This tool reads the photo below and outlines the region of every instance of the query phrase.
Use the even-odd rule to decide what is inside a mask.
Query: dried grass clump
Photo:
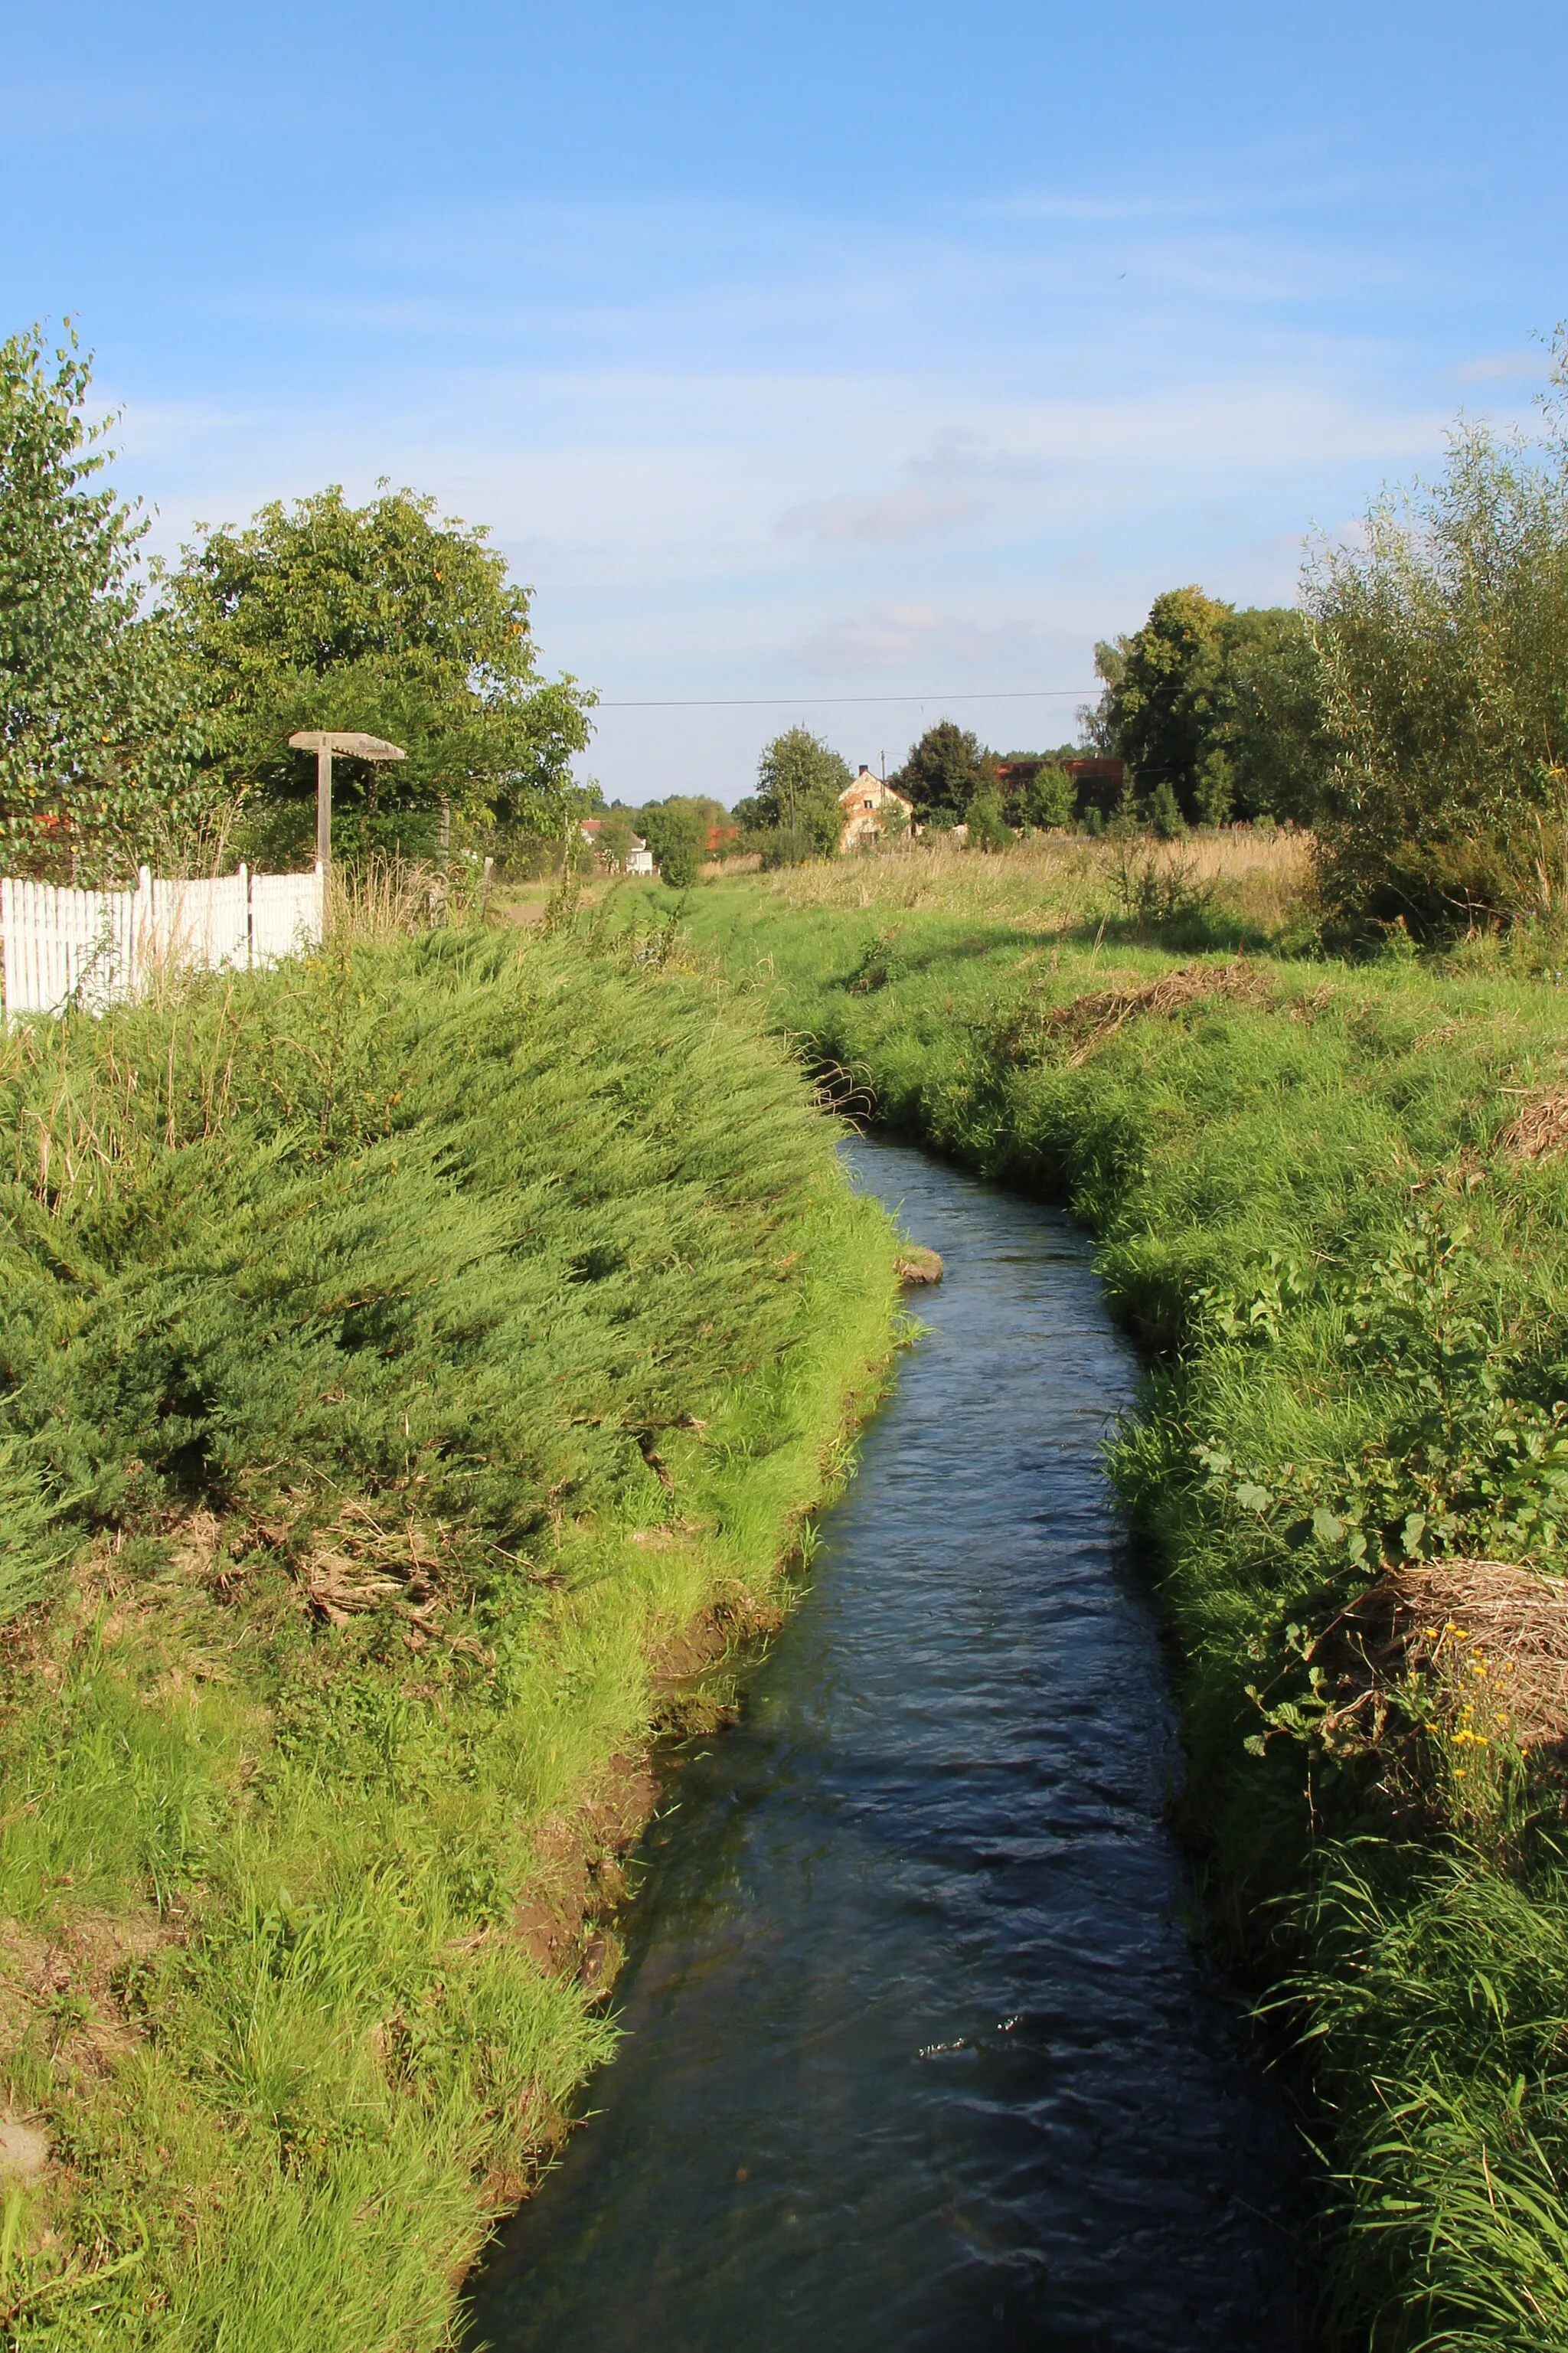
[[[1326,1627],[1311,1653],[1332,1694],[1332,1705],[1321,1728],[1326,1743],[1343,1751],[1383,1745],[1394,1708],[1405,1719],[1412,1687],[1426,1686],[1439,1719],[1451,1725],[1462,1716],[1522,1751],[1568,1744],[1568,1580],[1484,1559],[1457,1559],[1390,1570]]]
[[[1516,1115],[1499,1138],[1500,1148],[1516,1159],[1539,1160],[1568,1149],[1568,1092],[1548,1089],[1523,1101]]]
[[[1099,1045],[1134,1019],[1172,1017],[1202,1001],[1218,999],[1254,1004],[1271,1002],[1274,991],[1267,976],[1239,958],[1231,964],[1191,963],[1150,982],[1134,983],[1086,994],[1051,1010],[1031,1025],[1038,1040],[1069,1041],[1068,1067],[1081,1066]]]

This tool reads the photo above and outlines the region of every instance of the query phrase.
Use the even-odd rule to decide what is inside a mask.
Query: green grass
[[[1330,2329],[1343,2345],[1560,2347],[1568,2337],[1568,1832],[1554,1765],[1427,1739],[1400,1760],[1334,1749],[1302,1657],[1308,1636],[1389,1561],[1477,1556],[1563,1571],[1568,1535],[1568,1160],[1516,1158],[1506,1139],[1523,1098],[1566,1084],[1563,992],[1478,943],[1444,964],[1400,956],[1360,968],[1258,955],[1240,981],[1152,1009],[1129,998],[1185,961],[1019,860],[943,859],[925,882],[919,856],[701,890],[686,907],[693,938],[758,998],[850,1103],[978,1169],[1069,1204],[1093,1230],[1110,1303],[1150,1353],[1142,1413],[1119,1441],[1115,1467],[1151,1549],[1176,1652],[1190,1773],[1184,1806],[1216,1929],[1234,1965],[1297,2018],[1312,2059],[1338,2212]]]
[[[771,1612],[802,1516],[845,1473],[855,1404],[874,1395],[897,1311],[890,1229],[848,1189],[800,1075],[750,1012],[664,950],[458,934],[350,946],[264,978],[206,984],[164,1005],[21,1030],[0,1049],[6,1158],[0,1249],[0,2035],[8,2112],[48,2131],[47,2176],[7,2190],[0,2231],[0,2312],[18,2345],[404,2353],[452,2342],[461,2279],[494,2216],[521,2193],[584,2073],[614,2048],[600,1962],[623,1844],[647,1798],[638,1774],[669,1672]]]

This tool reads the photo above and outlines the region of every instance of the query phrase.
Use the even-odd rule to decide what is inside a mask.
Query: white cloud
[[[381,473],[434,490],[449,511],[489,522],[520,577],[534,581],[543,656],[621,699],[910,687],[912,721],[921,694],[1087,681],[1092,640],[1135,623],[1158,588],[1193,578],[1225,595],[1269,601],[1292,595],[1304,529],[1313,512],[1344,513],[1442,448],[1449,353],[1411,353],[1390,321],[1391,290],[1421,274],[1413,262],[1262,230],[1217,204],[1088,199],[890,228],[689,206],[492,214],[465,225],[433,211],[398,236],[324,254],[315,280],[213,295],[224,320],[251,320],[258,348],[289,353],[289,372],[222,402],[126,385],[123,479],[160,504],[159,543],[186,536],[193,517],[240,520],[262,501],[339,481],[363,498]],[[589,764],[610,790],[745,789],[752,760],[735,747],[773,731],[776,712],[679,722],[607,712]],[[1501,355],[1469,364],[1464,381],[1511,383]],[[1331,311],[1324,291],[1350,285],[1366,309]],[[1029,705],[1008,706],[1013,741],[1025,741]]]
[[[1457,366],[1452,371],[1454,378],[1460,383],[1505,383],[1541,379],[1548,373],[1548,360],[1540,349],[1506,352],[1479,356]]]
[[[783,537],[889,542],[921,536],[972,520],[979,512],[979,502],[972,493],[955,490],[943,493],[918,485],[870,497],[842,496],[809,501],[784,511],[776,527]]]

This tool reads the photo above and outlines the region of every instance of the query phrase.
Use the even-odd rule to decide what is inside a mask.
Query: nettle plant
[[[1353,1456],[1317,1462],[1239,1463],[1225,1446],[1203,1438],[1191,1449],[1204,1486],[1223,1515],[1270,1551],[1315,1549],[1330,1567],[1371,1572],[1405,1561],[1461,1554],[1512,1560],[1561,1549],[1568,1517],[1568,1367],[1510,1332],[1504,1299],[1468,1222],[1441,1202],[1416,1203],[1405,1225],[1357,1280],[1345,1306],[1343,1342],[1359,1379],[1378,1398],[1380,1432]],[[1290,1258],[1273,1252],[1267,1274],[1247,1299],[1209,1290],[1199,1296],[1209,1330],[1231,1343],[1277,1345],[1285,1318],[1306,1296],[1300,1270]]]

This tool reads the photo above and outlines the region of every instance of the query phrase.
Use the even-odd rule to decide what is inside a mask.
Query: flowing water
[[[857,1145],[857,1171],[947,1263],[943,1285],[913,1297],[929,1327],[866,1437],[858,1477],[825,1522],[811,1588],[749,1686],[742,1724],[683,1762],[642,1850],[647,1871],[617,1995],[627,2039],[590,2090],[594,2118],[507,2233],[479,2283],[474,2342],[520,2353],[998,2353],[1015,2347],[1184,2353],[1304,2347],[1309,2263],[1302,2162],[1283,2095],[1233,2003],[1190,1944],[1188,1885],[1162,1813],[1179,1766],[1159,1643],[1099,1456],[1103,1433],[1134,1394],[1136,1361],[1108,1319],[1083,1240],[1068,1220],[890,1145]]]

